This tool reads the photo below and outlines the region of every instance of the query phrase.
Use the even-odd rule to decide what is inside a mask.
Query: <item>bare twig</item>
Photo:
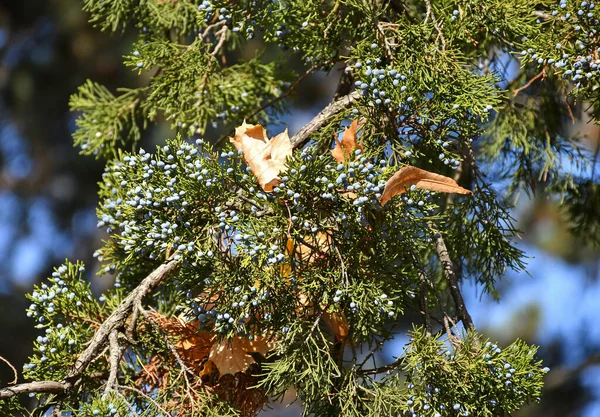
[[[443,324],[449,341],[453,347],[457,346],[461,340],[460,332],[459,331],[454,320],[448,314],[444,314],[443,320]]]
[[[442,43],[442,50],[446,50],[446,42],[441,29],[436,18],[435,14],[433,14],[431,5],[430,0],[425,0],[426,10],[426,16],[423,24],[427,24],[429,18],[431,17],[432,22],[434,26],[434,27],[438,33],[438,39],[440,39]]]
[[[333,245],[334,248],[339,260],[340,260],[343,285],[347,288],[349,284],[348,283],[348,277],[346,272],[346,268],[342,257],[340,252],[336,245]]]
[[[227,36],[228,28],[227,26],[223,26],[219,31],[217,31],[215,35],[219,36],[218,42],[217,43],[215,47],[211,53],[212,57],[217,55],[224,44]]]
[[[117,388],[124,390],[128,390],[136,393],[142,396],[154,404],[161,412],[165,416],[169,416],[172,414],[166,410],[162,407],[160,405],[157,401],[150,396],[143,392],[143,391],[136,388],[130,386],[126,386],[118,385]]]
[[[18,395],[32,393],[62,393],[70,389],[72,385],[69,383],[54,381],[35,381],[37,382],[24,383],[0,389],[0,399],[9,398]]]
[[[435,242],[436,250],[449,286],[450,292],[456,306],[457,315],[467,330],[471,330],[475,328],[471,317],[464,302],[461,291],[458,285],[458,280],[454,271],[454,267],[449,255],[448,251],[441,233],[435,231]]]
[[[308,69],[301,75],[298,78],[291,87],[282,94],[274,98],[263,105],[257,110],[252,113],[245,118],[250,119],[259,113],[264,110],[283,99],[293,92],[298,86],[303,81],[312,73],[316,70],[322,67],[322,65],[317,66],[313,66]]]
[[[384,48],[388,59],[392,62],[394,57],[391,47],[391,46],[388,41],[382,26],[378,21],[377,25],[377,29],[380,34],[381,34],[384,44]]]
[[[514,96],[516,97],[520,92],[526,89],[532,85],[535,81],[541,77],[544,77],[546,74],[546,70],[544,67],[538,74],[533,77],[524,85],[514,90],[513,95]]]
[[[359,91],[355,91],[331,103],[327,106],[316,116],[295,135],[291,139],[291,141],[293,148],[298,148],[304,145],[309,140],[311,135],[324,126],[329,118],[337,114],[348,107],[361,96]]]
[[[222,26],[226,24],[226,20],[222,20],[208,26],[207,27],[201,35],[199,35],[200,39],[205,40],[211,31]]]
[[[387,365],[371,369],[363,370],[358,371],[359,374],[364,375],[369,375],[378,374],[391,371],[396,370],[399,365],[400,365],[402,361],[402,357],[398,357],[395,361]]]
[[[448,320],[454,330],[454,334],[456,335],[456,339],[459,339],[460,341],[460,332],[453,318],[449,315],[445,314],[445,316],[444,318]]]
[[[114,389],[114,387],[118,385],[118,373],[120,358],[121,353],[120,348],[118,341],[118,333],[116,329],[115,329],[110,332],[109,337],[109,359],[110,367],[109,376],[106,384],[105,391],[105,395],[110,391]]]
[[[547,20],[552,19],[552,18],[564,21],[567,20],[564,16],[553,16],[541,11],[537,10],[532,13],[536,16],[536,17]]]
[[[324,312],[324,310],[321,310],[313,324],[304,342],[304,344],[308,343],[308,342],[312,336],[312,335],[314,331],[317,327]]]
[[[13,381],[12,381],[8,384],[11,384],[9,385],[16,384],[18,380],[18,373],[16,369],[8,360],[1,356],[0,355],[0,360],[2,360],[4,362],[12,369],[14,377]]]

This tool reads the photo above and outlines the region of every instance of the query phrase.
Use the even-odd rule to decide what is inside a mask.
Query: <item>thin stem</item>
[[[435,245],[438,256],[442,265],[443,271],[449,286],[450,292],[456,306],[457,314],[460,319],[467,330],[471,330],[475,329],[473,322],[464,302],[461,291],[458,285],[458,280],[444,240],[440,232],[435,232]]]
[[[110,334],[113,330],[122,328],[130,315],[135,305],[139,303],[143,297],[150,293],[159,286],[174,272],[179,264],[171,258],[161,265],[151,273],[133,290],[101,325],[94,335],[88,346],[79,356],[65,378],[65,382],[73,383],[78,380],[87,367],[101,350],[106,346]]]
[[[16,384],[18,381],[18,373],[15,367],[6,359],[4,357],[0,356],[0,360],[1,360],[7,364],[11,369],[13,372],[14,377],[13,381],[10,382],[9,385]]]

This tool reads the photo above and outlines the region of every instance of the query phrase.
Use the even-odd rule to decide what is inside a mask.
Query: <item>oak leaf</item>
[[[244,337],[236,336],[229,340],[223,339],[220,343],[212,345],[209,355],[209,360],[212,361],[219,371],[220,376],[228,374],[234,375],[238,372],[245,372],[251,364],[255,363],[254,358],[248,353],[259,353],[264,356],[271,350],[272,346],[264,337],[255,337],[253,341]]]
[[[347,160],[353,151],[353,150],[357,149],[362,151],[363,149],[362,145],[357,144],[356,140],[356,136],[358,127],[358,120],[354,120],[351,124],[349,128],[345,130],[341,141],[335,137],[335,148],[330,152],[336,161],[343,163],[346,158]]]
[[[293,148],[289,138],[287,130],[269,140],[265,130],[261,125],[252,125],[248,124],[244,121],[242,125],[236,128],[235,135],[230,141],[236,149],[242,150],[244,159],[257,179],[264,191],[270,192],[280,183],[279,174],[285,167],[285,163],[288,156],[292,155]]]
[[[404,193],[408,187],[414,185],[420,189],[438,192],[465,194],[471,194],[471,191],[460,186],[451,178],[424,170],[413,166],[405,166],[398,171],[386,182],[384,190],[380,199],[380,203],[384,205],[394,196]]]

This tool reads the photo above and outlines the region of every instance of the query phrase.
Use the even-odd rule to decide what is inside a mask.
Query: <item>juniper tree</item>
[[[586,105],[596,121],[599,65],[596,10],[594,2],[510,0],[334,1],[84,0],[92,24],[118,37],[125,29],[137,32],[137,40],[123,62],[147,81],[143,86],[112,91],[90,79],[71,97],[70,107],[79,113],[74,141],[84,155],[105,159],[106,169],[99,187],[98,224],[109,236],[95,254],[106,276],[114,275],[114,287],[95,298],[80,263],[67,261],[31,293],[27,314],[41,331],[23,375],[28,382],[0,389],[2,414],[24,412],[19,394],[38,397],[37,414],[88,416],[158,416],[253,415],[291,390],[307,416],[504,416],[540,397],[544,372],[535,348],[519,340],[502,347],[477,332],[459,286],[467,279],[497,297],[496,283],[507,271],[525,268],[525,255],[514,242],[518,232],[508,210],[519,191],[544,193],[560,202],[574,232],[596,244],[598,237],[598,187],[594,175],[595,158],[563,127],[573,104]],[[277,121],[288,110],[285,99],[299,91],[306,76],[317,71],[341,76],[333,101],[291,139]],[[166,119],[174,135],[154,150],[141,149],[138,142],[147,128]],[[393,362],[381,363],[378,355],[389,341],[408,328],[409,343]],[[298,72],[297,57],[305,64]]]

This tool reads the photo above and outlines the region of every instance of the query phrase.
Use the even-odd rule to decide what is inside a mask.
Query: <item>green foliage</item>
[[[378,386],[377,396],[381,404],[377,415],[389,415],[398,410],[425,416],[457,415],[500,416],[513,412],[527,402],[534,400],[540,395],[544,370],[540,370],[540,362],[534,359],[535,350],[523,342],[518,340],[503,350],[497,345],[488,341],[482,342],[479,335],[473,333],[455,345],[452,340],[437,340],[429,335],[422,329],[417,328],[410,333],[411,339],[402,362],[405,378],[400,379],[398,374]]]
[[[5,415],[12,415],[22,417],[29,416],[30,414],[26,407],[21,403],[19,397],[13,397],[8,399],[0,401],[0,412]]]
[[[29,362],[24,368],[24,373],[27,378],[34,380],[60,380],[66,376],[67,369],[64,364],[72,364],[81,349],[93,335],[95,329],[105,316],[105,309],[92,295],[89,284],[81,277],[86,268],[81,264],[73,264],[68,262],[56,269],[52,276],[48,279],[48,283],[43,283],[35,286],[33,292],[27,296],[32,302],[27,311],[27,316],[36,319],[36,328],[43,329],[43,333],[34,341],[34,353]]]
[[[140,101],[143,89],[123,90],[121,95],[115,97],[110,91],[103,86],[88,80],[85,84],[80,87],[78,93],[71,97],[70,105],[73,110],[83,112],[76,122],[78,128],[74,135],[74,142],[76,146],[80,146],[82,154],[100,156],[113,156],[118,145],[129,143],[135,144],[141,138],[141,129],[146,127],[147,121],[142,118],[146,115],[140,105]]]
[[[565,18],[566,10],[552,15],[548,1],[405,1],[381,5],[360,0],[296,1],[86,0],[84,6],[93,24],[116,33],[131,27],[139,38],[123,61],[144,80],[139,88],[117,90],[118,95],[89,80],[71,97],[71,108],[80,112],[73,141],[85,153],[108,159],[99,190],[98,224],[109,236],[96,253],[103,274],[115,274],[115,285],[96,301],[77,264],[61,265],[47,284],[35,288],[28,313],[43,331],[24,374],[29,379],[63,379],[96,330],[151,272],[170,258],[178,268],[137,305],[118,338],[119,352],[117,369],[104,351],[83,371],[76,388],[56,397],[39,394],[42,413],[54,405],[77,416],[137,413],[144,415],[254,415],[271,399],[293,388],[306,416],[380,416],[405,414],[424,416],[504,416],[539,398],[543,374],[533,348],[518,340],[504,350],[482,339],[475,329],[457,330],[455,321],[470,327],[456,293],[462,280],[470,279],[497,297],[496,284],[509,269],[524,269],[524,255],[513,239],[519,234],[506,204],[521,190],[544,193],[562,202],[574,232],[597,243],[598,195],[593,158],[562,125],[573,116],[564,92],[597,108],[595,38],[580,36],[593,30],[594,17]],[[329,115],[309,136],[309,143],[289,155],[272,192],[263,190],[243,154],[221,140],[245,120],[268,123],[288,110],[284,98],[298,90],[307,73],[342,68],[337,94],[361,91],[350,107]],[[473,195],[446,195],[412,186],[383,206],[380,202],[388,179],[401,168],[410,165],[455,179]],[[358,147],[339,163],[328,150],[350,120],[359,120]],[[137,147],[146,128],[167,119],[176,136],[152,152]],[[413,325],[410,344],[391,365],[374,363],[386,342]],[[226,350],[241,342],[246,347],[219,363],[218,343]],[[223,367],[243,357],[248,362],[233,376]],[[117,373],[117,387],[109,386],[107,369]],[[416,327],[412,310],[422,314],[425,327]],[[265,349],[247,350],[251,343],[264,344]]]
[[[180,296],[189,291],[206,293],[216,311],[229,314],[238,322],[247,317],[265,317],[258,324],[253,321],[236,325],[219,322],[215,324],[217,330],[230,335],[234,332],[244,334],[257,325],[260,331],[282,331],[298,322],[299,293],[307,295],[311,304],[345,311],[355,323],[358,341],[371,340],[374,325],[384,332],[388,323],[383,317],[392,317],[402,312],[402,302],[411,295],[416,285],[413,262],[406,254],[417,249],[411,235],[427,233],[426,221],[436,218],[428,214],[436,207],[431,195],[414,192],[423,204],[380,207],[376,199],[390,171],[384,167],[387,163],[362,156],[341,170],[330,156],[315,156],[309,151],[289,162],[289,173],[271,195],[260,190],[255,178],[244,171],[239,153],[223,151],[220,160],[210,146],[198,140],[198,148],[181,140],[169,141],[153,155],[142,151],[137,155],[127,154],[119,161],[115,161],[105,175],[101,195],[104,199],[99,212],[100,226],[106,226],[114,238],[100,251],[110,270],[126,271],[142,257],[149,259],[165,259],[167,253],[180,252],[174,256],[185,260],[193,270],[189,272],[192,277],[206,277],[199,290],[198,278],[178,282]],[[332,186],[341,175],[349,178],[347,186],[355,190],[360,204]],[[243,309],[236,306],[243,297],[248,301]],[[307,257],[299,252],[312,247],[311,255]],[[388,299],[379,305],[380,296]],[[273,303],[282,303],[274,309]]]
[[[170,31],[179,34],[184,35],[197,28],[195,23],[198,15],[196,1],[154,0],[84,0],[83,10],[90,13],[90,22],[103,30],[109,30],[114,32],[123,31],[128,25],[132,24],[145,33],[164,33]]]

